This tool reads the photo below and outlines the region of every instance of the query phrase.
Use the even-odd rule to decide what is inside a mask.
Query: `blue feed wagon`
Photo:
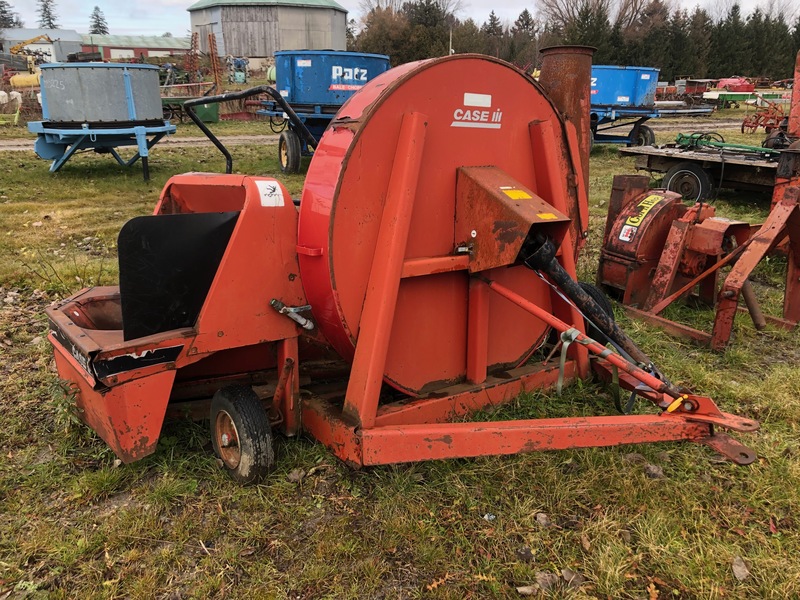
[[[597,65],[592,67],[591,88],[591,127],[594,143],[619,143],[631,146],[654,145],[655,135],[652,129],[643,123],[650,119],[658,117],[659,113],[655,106],[655,98],[659,69],[646,67]],[[608,133],[608,130],[631,127],[627,134],[615,133]]]
[[[371,79],[390,69],[389,57],[385,55],[337,51],[323,51],[301,50],[297,51],[280,51],[275,53],[276,79],[275,88],[317,142],[344,102]],[[313,153],[313,147],[298,131],[298,126],[277,101],[264,101],[264,108],[257,113],[269,116],[274,131],[280,131],[279,150],[280,165],[283,172],[296,174],[300,167],[301,156],[307,156]]]

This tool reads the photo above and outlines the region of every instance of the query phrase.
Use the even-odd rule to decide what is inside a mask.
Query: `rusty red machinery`
[[[800,321],[800,143],[796,142],[781,150],[770,212],[765,222],[754,229],[750,224],[717,217],[713,206],[698,202],[692,206],[684,205],[679,195],[665,190],[649,190],[647,176],[617,176],[614,181],[597,279],[598,284],[618,298],[632,315],[720,350],[729,344],[737,311],[747,310],[758,330],[764,329],[768,323],[792,330]],[[749,280],[750,275],[765,256],[779,248],[788,255],[782,317],[764,315]],[[715,309],[713,329],[708,333],[665,318],[661,314],[671,303],[691,295]],[[800,62],[799,52],[795,70],[795,82],[787,134],[790,140],[800,135]],[[730,268],[723,279],[720,274],[723,268]],[[739,298],[744,301],[745,307],[739,307]]]
[[[785,116],[783,107],[779,104],[763,97],[761,94],[756,93],[757,101],[760,103],[754,113],[746,115],[743,120],[741,127],[742,133],[755,133],[759,127],[763,127],[768,134],[779,127]]]
[[[58,373],[73,386],[82,417],[126,463],[154,453],[167,414],[199,415],[210,419],[213,445],[228,472],[238,481],[258,481],[272,468],[271,429],[290,436],[306,433],[326,445],[336,456],[354,466],[672,440],[705,443],[740,465],[754,461],[755,453],[718,430],[754,431],[759,423],[720,411],[711,399],[674,386],[575,280],[575,262],[586,235],[590,49],[561,47],[545,53],[541,85],[506,62],[479,55],[452,56],[399,66],[369,82],[344,105],[316,148],[297,211],[284,185],[274,179],[233,175],[187,174],[170,179],[153,214],[127,222],[119,238],[120,287],[88,288],[48,310]],[[472,422],[468,414],[514,400],[524,390],[557,387],[593,372],[651,401],[657,410],[649,414]],[[615,351],[585,335],[584,314],[614,342]]]

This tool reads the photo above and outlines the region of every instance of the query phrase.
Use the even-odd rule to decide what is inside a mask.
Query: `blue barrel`
[[[626,107],[645,107],[654,106],[659,70],[657,68],[626,66],[607,66],[601,65],[592,67],[591,89],[591,104]]]
[[[276,69],[276,88],[290,105],[340,106],[369,80],[390,69],[389,57],[385,55],[336,51],[323,51],[301,50],[299,51],[280,51],[275,53]]]

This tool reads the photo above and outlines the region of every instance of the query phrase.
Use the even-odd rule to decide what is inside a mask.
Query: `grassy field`
[[[152,182],[144,183],[139,170],[122,170],[108,156],[78,155],[55,176],[30,152],[4,154],[0,167],[0,444],[0,598],[254,598],[516,598],[528,593],[547,598],[800,598],[800,497],[800,340],[796,334],[769,329],[759,333],[744,319],[738,319],[732,348],[716,355],[617,314],[617,318],[674,381],[713,396],[723,409],[762,421],[762,431],[739,437],[758,452],[759,460],[747,468],[720,461],[710,449],[690,444],[660,444],[425,463],[351,471],[310,440],[277,440],[278,470],[265,485],[243,488],[230,481],[213,459],[206,423],[177,422],[166,425],[156,454],[131,465],[119,465],[101,440],[77,423],[55,375],[43,309],[49,303],[84,286],[117,281],[115,236],[126,219],[151,212],[161,188],[170,175],[191,170],[222,171],[224,161],[210,148],[154,148],[151,164]],[[526,394],[494,417],[614,414],[610,396],[600,385],[584,381],[558,397],[541,393]],[[591,240],[579,266],[583,278],[593,279],[613,174],[632,172],[633,160],[619,158],[614,147],[597,147],[591,159]],[[237,172],[277,175],[276,147],[241,146],[234,149]],[[760,219],[766,214],[769,199],[723,193],[716,204],[721,215]],[[767,307],[777,304],[779,260],[760,268],[755,287]],[[706,327],[712,314],[679,309],[673,315]],[[300,194],[303,177],[283,178],[293,194]]]

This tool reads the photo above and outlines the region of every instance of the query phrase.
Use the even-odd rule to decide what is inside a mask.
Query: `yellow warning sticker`
[[[552,213],[540,213],[536,215],[541,219],[544,220],[554,220],[558,219],[557,215],[556,215]]]
[[[522,190],[516,189],[503,189],[502,191],[510,198],[516,200],[526,199],[530,199],[533,197],[526,192]]]
[[[664,197],[656,194],[650,194],[637,204],[638,213],[626,219],[625,224],[634,227],[638,227],[646,216]]]

